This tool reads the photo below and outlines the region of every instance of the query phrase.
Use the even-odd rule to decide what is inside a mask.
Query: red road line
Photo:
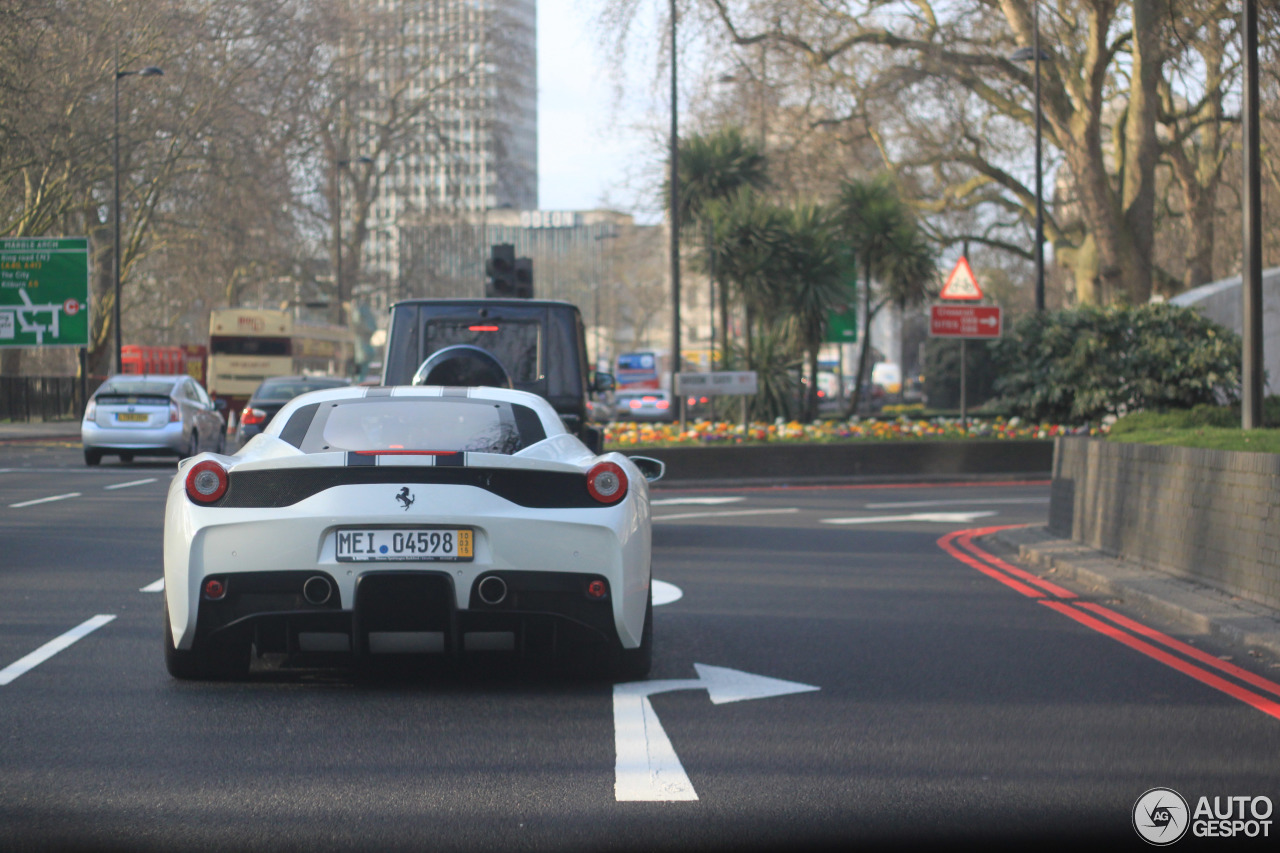
[[[1088,602],[1080,602],[1078,606],[1098,614],[1135,633],[1156,641],[1200,662],[1218,669],[1267,692],[1280,696],[1280,685],[1237,666],[1122,615],[1102,605]]]
[[[1041,599],[1041,603],[1095,631],[1111,638],[1206,685],[1212,687],[1273,717],[1280,721],[1280,703],[1251,692],[1135,637],[1082,612],[1079,608],[1064,602]]]
[[[1021,579],[1040,588],[1061,599],[1073,599],[1077,598],[1076,594],[1036,575],[1014,566],[986,551],[971,541],[975,535],[985,535],[983,531],[974,532],[965,530],[960,538],[961,546],[989,565]]]
[[[1043,593],[1024,584],[987,565],[976,558],[962,552],[952,544],[952,540],[965,534],[977,535],[981,532],[991,532],[1007,528],[1001,527],[985,528],[981,531],[955,531],[940,538],[937,543],[941,548],[956,559],[999,582],[1030,598],[1039,599],[1043,598]],[[1009,525],[1014,527],[1019,525]]]
[[[1210,666],[1262,690],[1280,696],[1280,685],[1263,678],[1120,614],[1102,605],[1075,600],[1075,594],[1011,565],[971,542],[973,538],[1017,526],[1009,525],[951,532],[938,540],[939,547],[958,560],[1096,632],[1100,633],[1266,714],[1280,721],[1280,702],[1252,692],[1196,665],[1148,643],[1134,634],[1153,640],[1205,665]],[[1058,596],[1060,600],[1046,599],[1043,593],[1020,582],[1015,577],[1024,579]],[[1084,612],[1086,610],[1110,620],[1114,626]],[[974,556],[964,553],[952,543],[957,541]]]

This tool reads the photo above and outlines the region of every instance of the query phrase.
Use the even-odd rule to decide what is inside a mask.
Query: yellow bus
[[[208,351],[207,390],[218,399],[227,401],[228,426],[234,428],[233,419],[262,381],[269,377],[291,375],[313,375],[350,376],[354,366],[354,337],[350,328],[299,322],[290,311],[279,310],[234,308],[212,310],[210,316],[210,337]]]

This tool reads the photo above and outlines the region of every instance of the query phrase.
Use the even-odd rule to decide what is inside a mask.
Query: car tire
[[[101,450],[96,449],[84,448],[84,458],[86,466],[96,466],[100,464],[103,455]]]
[[[612,671],[613,680],[620,681],[640,680],[647,677],[652,668],[653,648],[653,615],[652,592],[650,587],[646,609],[640,645],[634,649],[618,648]]]
[[[250,662],[250,648],[246,643],[205,649],[178,650],[174,645],[166,596],[163,609],[164,659],[167,670],[172,677],[181,680],[237,680],[247,677]]]
[[[134,461],[134,453],[120,453],[119,456],[121,463],[130,463]]]

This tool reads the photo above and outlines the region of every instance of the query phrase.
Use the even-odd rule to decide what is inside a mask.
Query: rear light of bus
[[[247,406],[241,411],[240,420],[243,425],[249,426],[263,424],[267,419],[267,413],[263,410]]]
[[[211,459],[195,464],[188,472],[185,482],[186,493],[194,503],[206,505],[218,501],[226,492],[228,485],[227,471]]]
[[[608,505],[617,503],[625,497],[628,486],[627,474],[616,464],[611,462],[601,462],[594,466],[587,474],[587,487],[592,498],[602,504]]]

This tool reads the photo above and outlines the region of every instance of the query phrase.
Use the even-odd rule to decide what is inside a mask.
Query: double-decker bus
[[[350,376],[354,362],[354,337],[350,328],[299,322],[290,311],[234,308],[212,310],[210,316],[210,337],[208,351],[207,389],[218,399],[227,401],[228,428],[233,428],[236,414],[263,380],[273,376],[296,375]]]
[[[614,373],[617,390],[665,390],[669,388],[671,363],[669,354],[664,350],[651,349],[628,352],[618,354]]]

